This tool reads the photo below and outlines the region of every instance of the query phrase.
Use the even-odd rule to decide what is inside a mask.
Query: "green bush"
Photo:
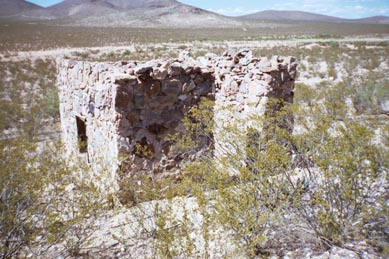
[[[186,187],[191,195],[195,196],[202,209],[202,214],[208,219],[204,233],[220,228],[229,235],[233,252],[227,254],[232,258],[243,256],[250,258],[266,257],[276,253],[281,253],[283,238],[287,238],[291,244],[298,243],[298,237],[283,237],[291,234],[287,232],[269,234],[270,228],[277,232],[276,227],[286,223],[285,218],[294,217],[297,224],[304,224],[313,233],[324,249],[337,245],[341,247],[353,242],[366,241],[383,254],[387,253],[389,237],[385,231],[389,217],[385,194],[382,189],[388,188],[388,138],[384,135],[385,147],[374,144],[374,131],[362,123],[349,119],[345,115],[346,108],[344,104],[347,93],[344,84],[333,88],[321,90],[324,101],[318,101],[305,108],[287,105],[279,107],[274,112],[267,112],[265,117],[249,117],[251,128],[246,130],[239,127],[230,126],[225,128],[230,136],[227,140],[235,149],[224,152],[224,157],[203,156],[199,159],[189,163],[185,169],[189,173]],[[178,138],[179,148],[183,150],[197,149],[199,137],[206,130],[210,132],[214,131],[212,123],[207,123],[212,115],[208,105],[193,108],[187,119],[185,138]],[[306,129],[297,134],[284,124],[294,122],[288,119],[292,111],[294,113],[295,123]],[[165,235],[161,235],[158,241],[167,242]],[[212,239],[210,235],[203,235],[209,243]],[[211,142],[214,136],[207,134]],[[268,108],[277,106],[269,105]]]
[[[60,255],[75,257],[80,255],[90,236],[95,230],[94,222],[105,208],[105,202],[96,186],[91,182],[78,176],[80,171],[84,171],[88,169],[78,162],[78,166],[70,166],[60,156],[61,150],[60,146],[54,146],[43,148],[29,143],[26,139],[17,138],[10,140],[1,140],[0,145],[0,187],[2,191],[0,198],[0,258],[14,258],[25,257],[30,254],[37,258],[46,257],[50,255],[49,249],[55,245]]]
[[[389,82],[385,81],[384,82],[376,81],[372,81],[360,84],[353,87],[352,99],[356,110],[358,114],[379,114],[383,112],[381,105],[389,100]]]
[[[42,101],[43,105],[45,108],[47,116],[51,117],[52,118],[58,118],[59,116],[59,97],[58,90],[56,89],[49,89],[45,96],[41,99],[43,99]]]

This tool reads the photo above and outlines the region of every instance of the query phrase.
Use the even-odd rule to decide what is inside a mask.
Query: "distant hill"
[[[111,26],[109,27],[119,26],[156,27],[160,26],[165,27],[199,27],[222,26],[233,26],[242,24],[242,21],[220,15],[198,8],[192,6],[186,5],[174,0],[66,0],[47,9],[50,15],[60,18],[73,18],[68,22],[76,25],[89,26]]]
[[[50,13],[58,17],[80,17],[85,18],[90,16],[94,16],[107,15],[113,13],[118,13],[140,8],[145,8],[150,9],[161,8],[179,4],[174,0],[66,0],[62,2],[47,8]]]
[[[302,21],[317,22],[340,23],[361,23],[384,24],[389,24],[389,17],[383,16],[378,16],[359,19],[347,19],[331,16],[323,15],[314,13],[299,11],[288,11],[266,10],[268,11],[263,11],[255,13],[242,16],[238,17],[241,19],[245,19],[265,21]]]
[[[389,24],[389,17],[387,16],[375,16],[371,17],[359,19],[349,20],[347,21],[351,22],[365,23],[374,24]]]
[[[116,11],[113,5],[108,3],[107,1],[97,0],[66,0],[55,5],[48,7],[47,10],[53,16],[61,18],[66,17],[86,17],[91,16],[104,15],[108,13],[112,13]]]
[[[45,8],[39,6],[22,0],[0,0],[0,18],[8,18],[22,20],[57,20],[62,24],[69,25],[88,26],[111,27],[193,27],[201,28],[204,27],[249,27],[266,26],[270,21],[274,21],[271,26],[284,26],[278,21],[294,21],[356,23],[389,24],[389,17],[379,16],[360,19],[346,19],[330,16],[298,11],[265,11],[238,17],[229,17],[184,4],[175,0],[65,0],[55,5]]]
[[[24,12],[29,11],[44,10],[44,8],[34,4],[27,2],[23,0],[0,0],[0,17],[9,17],[16,16],[23,13]]]
[[[106,0],[104,1],[110,4],[111,4],[116,7],[114,8],[121,9],[144,8],[158,8],[170,6],[179,4],[180,3],[174,0]]]
[[[100,26],[112,26],[149,27],[231,27],[240,26],[245,23],[232,18],[227,17],[198,8],[180,3],[175,1],[164,1],[166,3],[161,3],[162,1],[145,1],[144,5],[132,8],[128,8],[124,10],[116,12],[112,12],[106,15],[98,17],[96,16],[91,16],[83,18],[76,22],[76,24],[87,26],[94,26],[97,24]]]
[[[341,18],[323,15],[312,13],[300,11],[284,11],[266,10],[268,11],[263,11],[255,13],[242,16],[238,17],[240,18],[258,20],[283,20],[304,21],[328,22],[338,22],[342,20]]]

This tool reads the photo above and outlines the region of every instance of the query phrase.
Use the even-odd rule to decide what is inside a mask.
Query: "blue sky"
[[[389,16],[389,0],[270,0],[235,0],[231,1],[221,0],[178,0],[181,2],[226,15],[236,16],[270,9],[275,10],[297,10],[317,13],[345,18],[359,18],[378,15],[382,15]],[[45,7],[62,1],[60,0],[27,0]]]

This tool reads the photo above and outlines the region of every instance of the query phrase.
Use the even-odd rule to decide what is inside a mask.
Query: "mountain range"
[[[175,0],[65,0],[55,5],[45,8],[37,6],[23,0],[0,0],[1,11],[0,18],[11,18],[19,20],[55,20],[64,24],[87,26],[118,27],[233,27],[241,25],[244,23],[236,19],[224,16],[195,7],[183,4]]]
[[[143,26],[150,27],[232,27],[258,23],[258,21],[293,21],[316,22],[339,23],[362,23],[389,24],[389,17],[383,16],[378,16],[359,19],[347,19],[305,12],[297,11],[264,11],[238,17],[229,17],[181,3],[175,0],[65,0],[55,5],[45,8],[39,6],[28,2],[24,0],[0,0],[0,18],[10,18],[20,20],[57,20],[67,24],[86,26],[104,26],[109,27],[120,26],[139,27]]]
[[[49,13],[58,17],[83,17],[98,16],[105,15],[113,13],[119,13],[124,11],[128,11],[136,9],[157,9],[170,7],[180,4],[174,0],[66,0],[57,4],[47,8]]]
[[[9,17],[16,16],[20,15],[25,12],[37,10],[44,10],[44,8],[26,1],[22,0],[0,0],[0,17]]]
[[[389,17],[385,16],[376,16],[358,19],[348,19],[318,14],[300,11],[286,11],[269,10],[265,11],[258,12],[239,17],[243,19],[254,20],[270,21],[274,20],[281,21],[303,21],[316,22],[339,23],[359,23],[382,24],[389,24]]]

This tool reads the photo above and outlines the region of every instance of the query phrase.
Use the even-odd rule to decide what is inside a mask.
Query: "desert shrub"
[[[327,116],[334,120],[341,120],[346,116],[347,110],[346,100],[349,95],[348,92],[350,91],[348,87],[344,84],[343,83],[339,83],[339,84],[323,90],[324,100],[324,105],[322,106],[323,110]]]
[[[25,162],[26,156],[25,152],[28,148],[7,147],[2,141],[1,146],[1,189],[0,209],[1,213],[0,220],[1,248],[0,252],[2,258],[12,258],[19,253],[23,246],[27,245],[36,234],[36,228],[28,217],[33,213],[41,214],[45,207],[40,207],[37,199],[41,185],[39,180],[35,181],[35,175]]]
[[[359,84],[354,86],[352,96],[353,103],[357,113],[362,114],[378,114],[383,112],[381,105],[389,100],[389,86],[388,82],[384,81],[371,81]]]
[[[243,165],[239,168],[235,168],[237,163],[233,163],[234,170],[239,169],[239,174],[231,179],[230,174],[218,175],[218,181],[228,183],[219,185],[213,196],[214,208],[213,216],[218,224],[227,232],[230,232],[233,238],[233,244],[238,248],[234,251],[235,255],[243,254],[249,258],[256,258],[259,256],[269,255],[271,250],[268,245],[271,243],[276,247],[280,245],[274,238],[267,234],[268,229],[279,220],[278,216],[283,210],[289,201],[290,195],[286,181],[288,174],[286,170],[290,166],[288,153],[285,147],[276,142],[270,141],[269,143],[261,145],[261,151],[259,152],[258,147],[251,146],[247,148],[246,153],[250,160],[247,165]]]
[[[178,196],[182,196],[188,193],[182,181],[183,176],[162,176],[157,173],[143,171],[135,172],[130,172],[132,171],[123,164],[119,170],[119,189],[118,196],[120,203],[128,207],[133,207],[143,202],[155,200],[168,199]]]
[[[123,51],[122,56],[126,57],[127,56],[131,55],[131,51],[127,49],[128,50],[125,50]]]
[[[283,210],[285,204],[292,200],[291,191],[285,182],[289,176],[288,171],[292,165],[289,158],[290,147],[285,146],[285,142],[280,141],[289,129],[281,126],[285,123],[285,117],[289,113],[279,110],[279,117],[272,118],[274,124],[280,125],[277,129],[273,127],[265,127],[269,134],[263,134],[255,140],[262,145],[258,145],[247,137],[255,135],[256,129],[264,122],[257,117],[251,133],[238,128],[228,127],[224,128],[230,137],[226,140],[230,146],[235,147],[237,152],[230,150],[221,150],[225,156],[214,158],[212,149],[209,154],[200,153],[199,159],[192,162],[188,162],[184,170],[189,173],[185,178],[187,188],[190,194],[196,197],[201,213],[207,220],[202,229],[204,243],[210,242],[209,230],[220,226],[226,233],[230,233],[232,239],[231,244],[234,248],[230,256],[244,255],[250,258],[254,258],[269,254],[269,250],[266,245],[269,241],[266,233],[271,222],[277,220],[277,213]],[[193,107],[184,122],[185,131],[175,136],[177,149],[195,152],[200,147],[199,140],[205,137],[213,143],[213,102],[205,101],[198,106]],[[212,143],[212,148],[221,148]],[[270,142],[270,131],[274,134]],[[167,242],[163,238],[160,242]],[[270,241],[277,243],[274,239]],[[278,178],[272,181],[271,178]]]
[[[280,252],[282,236],[288,232],[270,234],[269,229],[282,224],[286,217],[296,216],[298,222],[303,222],[313,232],[324,248],[335,246],[345,246],[351,242],[367,241],[379,251],[386,252],[388,238],[387,231],[388,209],[384,190],[388,188],[388,150],[373,143],[374,132],[362,123],[349,119],[345,115],[344,99],[347,93],[344,84],[334,88],[323,90],[324,100],[303,109],[294,105],[278,108],[264,117],[250,117],[251,128],[245,129],[231,125],[222,129],[228,131],[229,139],[223,139],[234,149],[224,150],[222,157],[204,156],[185,167],[190,174],[188,187],[190,194],[195,196],[208,216],[207,230],[221,228],[230,238],[230,247],[235,249],[227,255],[234,257],[258,258]],[[180,148],[196,148],[198,141],[198,124],[210,115],[197,107],[190,120],[191,124],[186,125],[186,139],[180,138]],[[295,113],[296,123],[306,128],[302,133],[293,134],[290,127],[285,127],[285,123],[294,123],[290,118],[291,110]],[[210,235],[204,235],[210,241]],[[214,144],[215,150],[220,147]]]
[[[58,116],[58,96],[54,85],[55,77],[55,66],[53,60],[36,59],[36,62],[10,62],[5,67],[0,63],[1,71],[10,79],[1,83],[1,94],[3,98],[0,111],[0,128],[2,135],[0,142],[1,169],[0,178],[1,191],[0,204],[0,258],[7,258],[25,257],[30,255],[36,258],[41,258],[47,256],[79,256],[83,248],[87,245],[89,236],[94,232],[96,218],[103,209],[105,205],[96,186],[87,179],[79,178],[89,169],[87,165],[80,161],[66,161],[62,155],[63,151],[61,145],[49,144],[37,141],[46,125]]]
[[[310,106],[317,100],[317,95],[319,91],[303,83],[297,83],[295,87],[297,89],[295,94],[295,98],[299,100],[300,103],[302,103],[306,104]]]
[[[6,75],[8,74],[9,80],[2,82],[0,92],[3,98],[0,111],[0,130],[10,129],[13,136],[14,134],[28,136],[30,140],[37,137],[47,121],[58,116],[58,103],[57,90],[54,83],[56,78],[54,61],[49,59],[46,60],[38,59],[34,62],[29,61],[23,62],[10,62],[7,64],[0,64],[0,69]]]
[[[80,52],[77,51],[70,53],[74,56],[79,57],[79,58],[84,60],[88,58],[90,55],[90,53],[85,51],[86,52]]]
[[[58,118],[59,116],[59,98],[58,91],[55,89],[50,89],[43,98],[42,102],[45,108],[47,115],[52,118]]]
[[[386,176],[384,161],[381,150],[372,143],[373,132],[359,123],[347,120],[343,125],[333,126],[330,120],[322,124],[317,123],[313,132],[301,136],[304,140],[302,145],[297,145],[298,150],[309,150],[306,155],[317,168],[312,182],[311,198],[308,204],[303,203],[304,211],[309,208],[310,212],[304,215],[315,231],[326,245],[341,245],[353,240],[368,239],[373,237],[363,235],[368,229],[367,223],[378,219],[383,210],[376,204],[371,204],[372,200],[376,203],[382,202],[380,197],[375,197],[371,192],[372,186],[379,184],[382,177]]]
[[[78,177],[80,171],[85,171],[87,167],[71,166],[59,156],[60,147],[47,147],[43,149],[35,144],[30,144],[24,139],[18,138],[0,142],[1,169],[0,180],[1,189],[0,204],[0,254],[2,258],[9,258],[24,257],[30,254],[38,258],[56,254],[60,256],[79,256],[89,237],[94,231],[95,220],[105,207],[99,192],[92,182]],[[57,251],[49,251],[52,246],[57,246]]]
[[[196,237],[192,233],[193,229],[195,228],[193,218],[190,219],[190,214],[194,212],[185,206],[185,204],[180,204],[180,201],[176,199],[171,201],[155,205],[153,209],[153,214],[155,218],[155,228],[153,231],[154,244],[153,242],[154,254],[155,258],[196,258],[201,252],[197,250],[195,245]]]
[[[333,62],[332,64],[330,63],[328,70],[328,77],[333,78],[335,80],[337,77],[337,73],[334,67],[334,66]]]
[[[381,250],[388,239],[383,222],[387,222],[387,210],[382,192],[373,192],[374,186],[388,187],[388,180],[387,146],[384,148],[372,142],[375,137],[374,131],[367,122],[358,122],[354,119],[344,117],[345,108],[342,104],[348,92],[342,87],[324,90],[325,101],[323,103],[325,109],[314,107],[322,105],[319,103],[307,109],[294,109],[295,114],[299,119],[297,123],[305,127],[304,133],[294,135],[291,139],[299,158],[305,161],[309,161],[310,166],[307,168],[311,173],[308,179],[310,186],[305,200],[301,200],[296,208],[321,240],[327,246],[341,246],[349,242],[364,240],[369,240],[377,243]],[[305,124],[299,120],[310,121]],[[376,232],[372,235],[373,227]]]

